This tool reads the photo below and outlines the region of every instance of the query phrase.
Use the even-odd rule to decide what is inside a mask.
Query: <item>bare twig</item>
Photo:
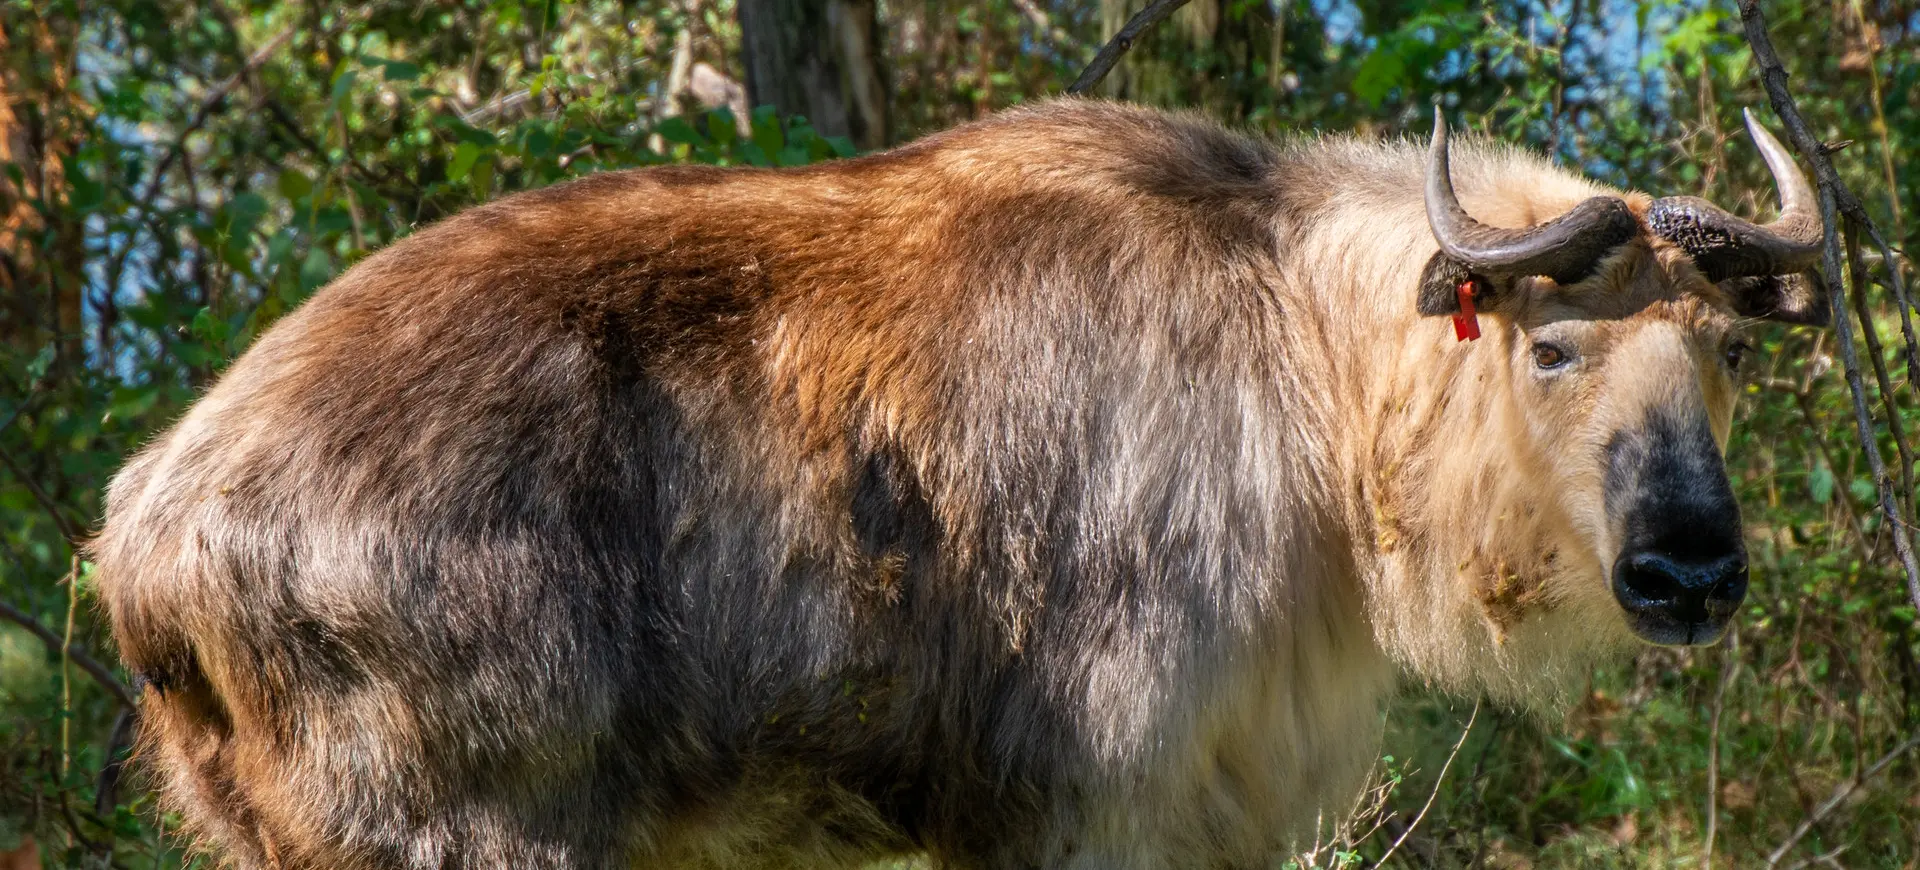
[[[1920,733],[1912,736],[1882,756],[1851,779],[1838,785],[1828,799],[1818,806],[1800,822],[1786,839],[1768,857],[1766,867],[1774,867],[1817,824],[1903,754],[1920,746]]]
[[[1920,376],[1920,339],[1916,339],[1912,316],[1914,309],[1913,301],[1908,294],[1905,282],[1905,272],[1910,262],[1894,251],[1876,227],[1869,222],[1861,227],[1875,248],[1876,258],[1887,270],[1887,286],[1892,291],[1897,310],[1900,316],[1908,383],[1912,386]],[[1911,489],[1908,494],[1911,501],[1917,498]],[[1910,507],[1920,508],[1910,503]]]
[[[1855,292],[1852,301],[1862,327],[1862,334],[1887,416],[1888,430],[1895,444],[1902,491],[1911,496],[1914,490],[1912,477],[1913,455],[1901,423],[1901,416],[1878,336],[1878,330],[1867,301],[1867,289],[1871,286],[1867,266],[1861,254],[1854,226],[1850,222],[1844,235],[1844,245]]]
[[[1709,761],[1707,775],[1706,829],[1703,839],[1701,865],[1702,870],[1711,870],[1717,830],[1717,796],[1719,788],[1720,732],[1726,691],[1738,666],[1738,625],[1729,634],[1727,645],[1723,648],[1721,669],[1710,718]]]
[[[60,733],[61,737],[61,777],[65,778],[71,767],[72,688],[71,671],[72,661],[71,650],[78,606],[78,583],[81,561],[77,551],[71,555],[71,569],[61,581],[67,587],[68,601],[61,645],[61,698],[62,712]]]
[[[340,178],[340,188],[349,214],[351,236],[355,250],[359,252],[367,252],[368,248],[365,224],[358,198],[349,180],[345,178]],[[343,154],[349,150],[351,145],[344,113],[334,112],[335,126]]]
[[[131,744],[133,733],[137,725],[137,709],[124,706],[116,718],[109,737],[103,765],[96,782],[95,813],[103,818],[112,816],[112,811],[118,802],[118,788],[127,758],[124,752]]]
[[[1312,847],[1294,856],[1291,863],[1306,867],[1320,867],[1323,859],[1345,850],[1351,850],[1368,841],[1390,821],[1394,814],[1386,808],[1400,781],[1390,770],[1383,777],[1377,760],[1376,767],[1369,773],[1368,786],[1361,790],[1347,814],[1330,826],[1325,824],[1324,814],[1317,817],[1315,827],[1315,842]],[[1368,826],[1364,832],[1357,830],[1362,823]]]
[[[1467,723],[1439,772],[1432,791],[1422,808],[1405,830],[1403,830],[1378,861],[1374,863],[1373,870],[1384,867],[1387,861],[1418,827],[1435,801],[1450,769],[1471,732],[1482,704],[1477,700]]]
[[[1140,36],[1186,4],[1187,0],[1154,0],[1147,7],[1129,19],[1121,29],[1097,54],[1076,80],[1065,90],[1069,94],[1078,95],[1086,93],[1101,82]]]
[[[64,514],[58,503],[14,459],[9,452],[0,447],[0,465],[4,467],[27,488],[31,496],[49,516],[59,531],[75,547],[85,536],[82,528]]]
[[[233,89],[249,79],[268,58],[294,36],[297,28],[289,28],[271,39],[248,57],[239,70],[208,92],[187,124],[179,131],[153,171],[148,187],[133,210],[132,214],[145,214],[151,211],[163,188],[166,175],[175,162],[183,159],[189,137],[204,125]],[[122,249],[113,257],[111,267],[106,270],[107,275],[121,275],[128,258],[139,245],[139,241],[129,238]]]
[[[0,432],[10,429],[27,411],[35,402],[40,395],[39,382],[31,383],[11,414],[4,423],[0,423]]]
[[[1789,866],[1788,870],[1800,870],[1804,868],[1819,865],[1844,870],[1837,860],[1837,857],[1848,850],[1851,844],[1843,844],[1830,851],[1804,859]]]
[[[135,706],[135,697],[131,689],[117,679],[112,670],[92,657],[77,643],[63,645],[61,635],[42,625],[29,614],[4,602],[0,602],[0,618],[22,626],[39,639],[51,650],[69,656],[73,663],[86,672],[118,701],[129,708]]]
[[[66,824],[70,847],[76,843],[89,852],[96,852],[100,845],[83,833],[80,820],[76,815],[71,805],[71,793],[64,789],[59,792],[61,814]],[[94,819],[97,826],[100,820]]]
[[[1469,780],[1474,787],[1469,794],[1474,813],[1475,849],[1474,857],[1468,866],[1472,868],[1483,868],[1488,845],[1486,836],[1488,824],[1484,813],[1486,786],[1482,778],[1486,762],[1492,751],[1499,743],[1504,719],[1496,714],[1491,733],[1486,737]]]
[[[295,28],[289,28],[271,39],[248,57],[241,69],[219,84],[204,97],[194,115],[175,137],[173,142],[154,170],[150,187],[143,199],[140,211],[151,207],[166,173],[185,151],[187,138],[202,127],[232,90],[242,83],[295,34]]]
[[[459,120],[470,125],[479,125],[507,114],[534,99],[531,88],[523,88],[507,93],[498,95],[475,107],[461,112]],[[604,73],[586,69],[573,74],[596,80],[606,76],[611,80],[642,62],[636,59],[618,64]],[[653,110],[653,102],[649,99],[641,99],[636,102],[637,111],[647,113]]]
[[[1822,274],[1851,397],[1860,445],[1877,489],[1880,508],[1887,518],[1887,529],[1903,569],[1910,599],[1920,608],[1920,565],[1894,489],[1894,481],[1879,450],[1846,297],[1844,257],[1839,238],[1838,218],[1843,215],[1852,225],[1875,237],[1879,234],[1863,204],[1843,183],[1829,158],[1829,149],[1814,136],[1786,87],[1787,73],[1770,39],[1759,0],[1738,0],[1742,23],[1771,106],[1784,123],[1796,150],[1814,167],[1824,233]],[[1867,287],[1856,287],[1855,292],[1866,293]]]

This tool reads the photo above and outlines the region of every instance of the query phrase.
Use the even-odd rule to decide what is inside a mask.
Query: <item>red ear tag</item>
[[[1481,335],[1473,299],[1475,282],[1470,278],[1457,286],[1457,295],[1460,311],[1452,317],[1452,321],[1457,341],[1477,340]]]

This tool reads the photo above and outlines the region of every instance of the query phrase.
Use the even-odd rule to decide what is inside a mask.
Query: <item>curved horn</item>
[[[1588,276],[1601,258],[1637,233],[1637,222],[1623,200],[1615,197],[1593,197],[1553,220],[1525,229],[1496,228],[1479,223],[1461,208],[1451,182],[1447,127],[1438,105],[1428,163],[1425,196],[1429,226],[1444,252],[1474,272],[1492,276],[1545,275],[1562,284],[1576,283]]]
[[[1737,217],[1702,199],[1686,196],[1666,197],[1653,202],[1646,217],[1651,230],[1686,249],[1707,278],[1716,282],[1741,277],[1760,277],[1793,273],[1811,267],[1819,257],[1823,230],[1815,191],[1783,145],[1756,120],[1751,110],[1744,110],[1747,127],[1775,179],[1781,202],[1780,217],[1763,227]]]

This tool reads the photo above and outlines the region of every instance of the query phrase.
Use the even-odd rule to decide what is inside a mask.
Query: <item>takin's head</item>
[[[1548,478],[1528,482],[1564,507],[1580,562],[1598,567],[1631,633],[1648,642],[1672,645],[1708,644],[1720,639],[1747,592],[1748,570],[1739,511],[1722,458],[1730,429],[1737,375],[1748,346],[1740,336],[1742,322],[1754,318],[1824,326],[1829,312],[1806,273],[1818,256],[1822,229],[1814,191],[1782,146],[1748,115],[1748,126],[1781,191],[1781,217],[1756,226],[1699,199],[1595,196],[1551,221],[1517,230],[1484,225],[1465,213],[1451,186],[1445,125],[1437,120],[1425,180],[1427,213],[1440,250],[1426,266],[1417,307],[1423,315],[1457,315],[1461,284],[1469,285],[1476,305],[1512,326],[1505,379],[1515,387],[1514,406]]]

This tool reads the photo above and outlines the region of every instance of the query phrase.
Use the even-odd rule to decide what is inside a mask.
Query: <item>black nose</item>
[[[1745,554],[1736,550],[1713,558],[1683,558],[1652,550],[1624,552],[1614,569],[1613,587],[1617,599],[1633,618],[1634,628],[1649,641],[1673,644],[1697,644],[1715,641],[1744,597],[1749,583]]]

